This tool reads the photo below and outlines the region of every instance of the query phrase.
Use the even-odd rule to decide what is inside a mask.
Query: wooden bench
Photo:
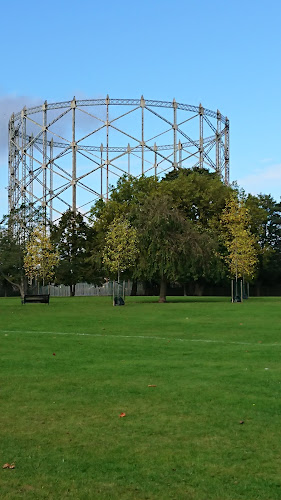
[[[22,300],[22,304],[29,303],[44,303],[49,304],[49,300],[50,296],[49,294],[40,294],[38,295],[24,295],[24,299]]]

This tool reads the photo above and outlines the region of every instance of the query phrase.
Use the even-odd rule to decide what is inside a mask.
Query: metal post
[[[179,155],[179,167],[182,168],[182,145],[180,141],[179,141],[178,145]]]
[[[144,138],[144,115],[145,101],[143,95],[141,97],[140,104],[142,111],[141,127],[142,131],[142,139],[141,143],[142,149],[142,176],[144,173],[144,143],[145,145]]]
[[[77,181],[76,177],[76,150],[77,146],[75,140],[75,127],[76,125],[75,120],[76,100],[74,95],[72,102],[71,100],[72,116],[72,183],[71,181],[72,187],[72,212],[76,212],[77,203],[76,202],[76,185]]]
[[[26,203],[26,179],[27,175],[26,166],[26,109],[25,106],[21,112],[21,133],[22,131],[21,150],[22,173],[21,176],[21,193],[23,208],[23,220],[25,224],[26,210],[27,210]]]
[[[26,148],[25,150],[26,144],[26,108],[24,107],[21,113],[21,117],[22,137],[22,145],[21,149],[22,161],[22,186],[25,191],[26,183]],[[25,203],[25,195],[23,192],[23,198]]]
[[[20,185],[20,181],[19,160],[19,149],[20,151],[19,142],[19,133],[18,129],[16,130],[15,131],[15,145],[16,143],[15,150],[15,167],[14,171],[15,175],[15,189],[16,187],[15,196],[15,203],[14,207],[15,209],[19,208],[20,204],[20,197],[21,193],[19,194]]]
[[[107,139],[106,150],[106,198],[108,201],[109,193],[109,103],[110,101],[109,96],[108,94],[105,101],[106,103],[106,135]]]
[[[30,154],[29,161],[29,177],[30,181],[29,188],[29,201],[30,205],[32,205],[34,200],[33,197],[33,179],[34,181],[33,172],[33,133],[29,138],[29,140],[31,144],[29,150]]]
[[[216,141],[216,171],[221,175],[222,175],[221,168],[221,123],[221,114],[219,110],[217,110],[217,122]]]
[[[154,154],[155,152],[154,162],[155,178],[156,180],[157,176],[157,146],[155,141],[154,146]]]
[[[47,171],[46,173],[47,165],[47,101],[45,101],[42,107],[43,120],[43,124],[42,128],[43,134],[42,133],[43,139],[43,156],[42,161],[43,183],[43,199],[42,203],[43,209],[43,216],[44,224],[46,227],[47,219],[47,212],[46,208],[47,202]]]
[[[225,129],[226,129],[225,132],[225,184],[229,185],[229,121],[227,117],[226,116]]]
[[[173,164],[173,168],[176,169],[178,165],[177,164],[177,127],[178,129],[177,122],[177,104],[175,98],[173,100],[174,119],[173,127],[174,145],[174,150],[173,155],[174,159]]]
[[[52,224],[53,220],[53,139],[52,137],[50,144],[50,185],[49,194],[50,204],[49,208],[50,212],[50,224]]]
[[[243,281],[241,278],[240,285],[240,290],[241,298],[241,302],[243,302]]]
[[[100,147],[101,159],[101,168],[100,166],[101,170],[101,186],[100,197],[102,200],[103,196],[103,166],[102,168],[103,160],[103,146],[102,142]]]
[[[129,142],[128,144],[127,150],[128,154],[128,174],[130,177],[130,158],[131,150]]]
[[[200,168],[203,168],[203,119],[204,109],[200,102],[199,107],[199,164]]]
[[[8,159],[9,171],[9,189],[8,194],[9,208],[9,212],[13,211],[15,200],[15,182],[14,161],[15,157],[14,136],[15,132],[14,131],[14,114],[13,114],[9,122],[9,155]]]

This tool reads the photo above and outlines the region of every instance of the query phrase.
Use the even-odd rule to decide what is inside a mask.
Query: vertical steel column
[[[12,170],[11,161],[11,122],[9,119],[8,128],[8,209],[10,213],[12,208],[11,189],[11,174]]]
[[[14,166],[15,160],[15,154],[14,137],[15,133],[14,128],[14,115],[13,113],[9,122],[9,139],[8,137],[9,145],[8,143],[9,150],[8,148],[9,154],[8,160],[9,172],[9,188],[8,192],[9,212],[10,212],[14,209],[15,199],[15,171],[14,173],[15,164]]]
[[[154,164],[155,176],[155,180],[157,177],[157,146],[155,141],[154,146],[154,154],[155,152],[154,160]]]
[[[180,141],[179,141],[178,145],[179,155],[179,167],[182,168],[182,145]]]
[[[100,180],[101,184],[100,191],[100,198],[103,199],[103,165],[103,145],[101,142],[100,150],[101,156],[100,163],[101,175]]]
[[[225,184],[229,185],[229,121],[227,117],[226,116],[225,127]]]
[[[106,148],[106,198],[108,201],[109,191],[109,103],[110,101],[109,96],[108,94],[105,101],[106,103],[106,135],[107,139]]]
[[[71,100],[72,116],[72,145],[71,143],[72,149],[72,179],[71,183],[72,187],[72,211],[75,212],[77,207],[76,192],[77,175],[76,174],[76,152],[77,146],[75,140],[75,127],[76,125],[75,120],[76,100],[74,95],[72,102]]]
[[[33,133],[29,138],[30,145],[29,150],[30,154],[29,161],[29,177],[30,181],[29,188],[29,202],[32,206],[34,200],[33,197],[33,188],[34,190],[33,183],[34,178],[33,169],[33,149],[34,151],[33,144],[33,139],[34,141]]]
[[[144,115],[145,101],[143,95],[141,97],[140,104],[142,112],[141,125],[142,139],[141,143],[142,149],[142,176],[144,173],[144,144],[145,146],[144,137]]]
[[[21,182],[21,195],[22,203],[24,206],[23,213],[25,219],[26,207],[26,179],[27,175],[26,162],[26,108],[25,106],[21,112],[21,130],[22,134],[21,141],[21,161],[22,167]]]
[[[203,168],[203,119],[204,109],[200,102],[199,107],[199,164],[200,168]]]
[[[16,209],[19,208],[20,204],[20,195],[21,197],[20,188],[20,170],[19,166],[20,162],[19,155],[20,148],[19,143],[19,130],[15,128],[15,167],[14,171],[15,175],[15,189],[16,187],[15,194],[15,204],[14,208]]]
[[[174,145],[174,152],[173,159],[174,157],[173,166],[175,170],[178,167],[177,162],[177,128],[178,130],[177,121],[177,104],[175,98],[173,100],[174,118],[173,127]]]
[[[43,134],[42,133],[43,139],[43,156],[42,161],[43,183],[43,199],[42,203],[43,211],[43,216],[44,224],[46,227],[47,221],[47,207],[46,209],[47,201],[47,101],[45,101],[42,107],[43,120],[43,124],[42,128]]]
[[[131,150],[129,142],[127,147],[128,157],[128,174],[130,177],[130,158]]]
[[[49,194],[49,207],[50,225],[52,225],[53,219],[53,174],[53,137],[50,142],[50,175]]]
[[[219,110],[217,110],[217,122],[216,141],[216,172],[220,174],[222,177],[221,166],[221,114]]]

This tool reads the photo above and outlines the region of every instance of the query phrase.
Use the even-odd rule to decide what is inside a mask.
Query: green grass
[[[1,378],[0,383],[0,464],[15,462],[15,470],[1,470],[1,499],[119,499],[262,500],[281,499],[280,397],[281,387],[281,298],[253,298],[241,304],[232,304],[226,298],[171,298],[168,304],[158,304],[156,298],[128,298],[125,307],[113,307],[109,298],[77,298],[52,298],[49,306],[42,304],[28,304],[21,306],[19,299],[0,299]],[[120,412],[126,412],[126,418],[119,418]]]

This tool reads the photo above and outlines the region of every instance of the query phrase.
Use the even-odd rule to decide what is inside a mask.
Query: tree
[[[182,284],[189,280],[197,283],[201,280],[214,279],[220,279],[222,272],[222,264],[216,256],[214,249],[218,231],[218,220],[231,190],[223,184],[216,173],[210,175],[208,171],[201,172],[193,171],[188,176],[183,172],[178,172],[175,179],[169,181],[143,177],[136,179],[129,177],[120,179],[108,202],[98,201],[92,211],[92,218],[94,227],[97,232],[101,253],[105,244],[105,236],[109,226],[115,217],[126,217],[131,225],[136,228],[140,237],[138,245],[140,250],[134,269],[127,270],[127,276],[133,279],[133,285],[139,280],[155,280],[160,283],[159,272],[152,268],[157,264],[149,262],[155,258],[149,258],[147,248],[150,244],[151,257],[154,253],[153,246],[159,263],[159,254],[165,247],[169,248],[168,260],[173,261],[175,266],[180,265],[174,274],[178,278],[172,278],[172,273],[169,273],[169,281],[179,280]],[[191,251],[187,258],[184,250],[181,259],[173,246],[174,236],[171,223],[166,236],[169,240],[171,233],[170,246],[163,236],[159,251],[157,249],[157,238],[153,226],[149,227],[150,217],[161,235],[161,225],[165,226],[165,202],[169,213],[168,218],[178,213],[185,222],[186,233],[194,234],[194,246],[199,245],[197,255]],[[145,240],[148,235],[145,230],[151,231],[151,235],[156,240]],[[149,206],[153,206],[153,210],[149,210]],[[159,220],[156,219],[158,210]],[[204,248],[202,243],[204,239]]]
[[[124,176],[118,180],[116,188],[112,191],[110,199],[105,202],[102,200],[98,200],[91,210],[91,214],[90,218],[92,223],[92,229],[95,233],[95,237],[88,262],[99,269],[100,275],[107,277],[108,269],[106,269],[101,257],[103,254],[106,243],[105,242],[109,226],[116,219],[121,218],[125,218],[132,227],[135,227],[138,213],[146,199],[159,188],[159,181],[153,177],[147,177],[143,176],[139,178],[135,178],[131,176]],[[124,273],[126,277],[133,280],[131,294],[136,294],[137,284],[137,275],[133,269],[129,267]]]
[[[24,245],[22,241],[21,242],[15,237],[11,228],[2,227],[0,231],[0,272],[3,280],[5,280],[11,284],[15,289],[19,290],[21,296],[23,299],[25,292],[25,277],[23,264],[24,252]]]
[[[208,260],[213,249],[208,235],[199,232],[191,221],[187,220],[181,212],[173,206],[173,201],[169,196],[159,193],[146,199],[138,215],[136,226],[138,230],[140,250],[140,255],[137,268],[134,273],[139,277],[159,281],[160,287],[159,302],[166,302],[167,284],[170,281],[177,281],[186,273],[192,273],[203,265],[204,260]]]
[[[74,212],[68,209],[62,216],[57,226],[53,226],[51,232],[51,240],[59,254],[59,259],[55,275],[56,283],[70,286],[70,292],[71,296],[75,296],[75,287],[78,282],[84,279],[94,281],[94,273],[90,277],[89,266],[86,260],[88,256],[88,239],[91,235],[91,231],[84,221],[82,215],[78,212]]]
[[[27,241],[34,227],[42,218],[42,210],[38,209],[34,210],[32,206],[24,206],[24,205],[4,216],[1,222],[0,231],[0,274],[3,280],[11,284],[13,288],[19,290],[21,296],[23,299],[27,286],[24,268],[24,255]]]
[[[118,286],[120,282],[120,274],[133,266],[135,263],[138,252],[137,243],[137,232],[135,228],[131,227],[127,219],[122,217],[114,219],[112,223],[109,225],[105,240],[105,245],[103,253],[103,262],[110,273],[117,274]]]
[[[160,189],[171,196],[176,207],[183,212],[188,219],[192,221],[199,227],[217,232],[219,231],[219,221],[222,210],[224,209],[227,201],[233,194],[233,189],[223,183],[219,175],[215,172],[210,172],[203,168],[186,169],[182,168],[168,174],[163,180],[160,185]]]
[[[200,233],[208,235],[213,247],[217,247],[217,251],[212,253],[213,256],[204,261],[202,266],[198,266],[190,272],[182,276],[182,281],[185,289],[193,290],[197,294],[201,294],[205,285],[216,283],[224,284],[227,272],[226,267],[219,257],[220,249],[220,242],[219,237],[221,229],[220,220],[221,214],[228,200],[234,192],[233,188],[224,184],[221,179],[218,173],[209,171],[204,168],[196,167],[192,169],[181,168],[167,174],[160,184],[160,190],[172,197],[174,205],[196,228]]]
[[[54,268],[58,263],[59,255],[51,242],[46,230],[45,226],[41,224],[34,229],[26,246],[24,258],[24,268],[26,274],[31,281],[34,277],[38,280],[42,280],[44,284],[52,279],[54,275]]]
[[[259,268],[255,280],[258,296],[261,291],[261,286],[266,285],[279,285],[281,278],[281,204],[275,201],[271,195],[260,194],[256,196],[250,194],[244,197],[245,204],[249,211],[250,219],[251,231],[255,236],[257,240],[259,248],[258,256],[259,262]]]
[[[256,240],[250,231],[249,213],[244,202],[233,196],[228,202],[222,214],[221,220],[222,228],[222,239],[226,248],[227,252],[223,257],[228,267],[230,275],[236,282],[236,296],[237,294],[237,282],[238,278],[244,279],[244,277],[249,279],[253,278],[258,262]]]

